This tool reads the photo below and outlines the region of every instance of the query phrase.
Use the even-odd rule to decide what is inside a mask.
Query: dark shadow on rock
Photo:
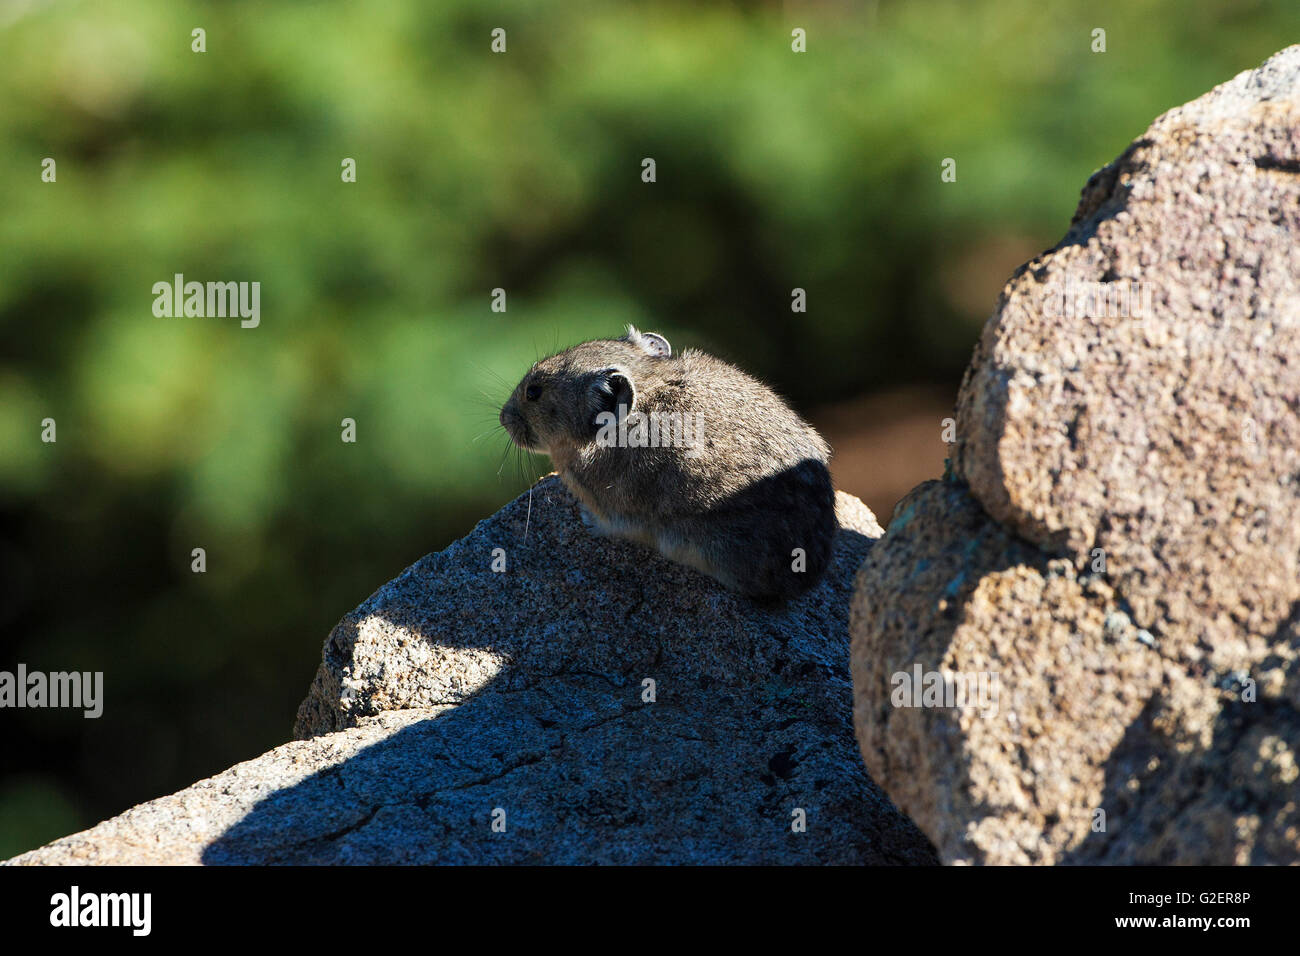
[[[1284,831],[1300,831],[1300,809],[1292,759],[1276,742],[1300,740],[1300,656],[1300,603],[1274,635],[1273,644],[1291,647],[1287,657],[1276,654],[1261,662],[1252,675],[1229,675],[1207,693],[1217,696],[1220,706],[1207,747],[1178,732],[1182,722],[1160,691],[1128,728],[1106,764],[1101,816],[1086,839],[1061,859],[1066,864],[1139,863],[1157,865],[1293,865],[1300,861],[1300,848]],[[1240,858],[1234,856],[1233,845],[1254,843]],[[1254,682],[1254,699],[1248,699],[1247,677]]]
[[[936,863],[933,847],[867,777],[852,731],[847,621],[855,571],[873,542],[874,522],[855,499],[840,499],[840,529],[825,580],[775,612],[727,592],[714,582],[627,542],[591,538],[578,519],[576,505],[555,479],[547,479],[455,544],[414,564],[342,621],[327,642],[324,662],[294,733],[304,740],[268,754],[321,767],[292,785],[276,787],[202,852],[209,864],[438,863]]]

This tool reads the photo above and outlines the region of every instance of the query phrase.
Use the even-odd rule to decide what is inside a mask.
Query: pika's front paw
[[[593,535],[600,536],[610,536],[611,532],[610,528],[590,511],[585,505],[580,505],[579,508],[581,521],[584,525]]]

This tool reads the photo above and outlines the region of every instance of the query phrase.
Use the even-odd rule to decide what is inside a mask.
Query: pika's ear
[[[626,340],[640,348],[648,354],[654,357],[663,358],[671,357],[671,347],[666,338],[657,333],[640,333],[634,326],[628,325],[627,330]]]
[[[617,367],[611,367],[597,372],[591,388],[593,413],[593,425],[598,428],[603,423],[596,418],[603,413],[613,413],[616,421],[622,421],[633,408],[635,401],[635,388],[629,376],[624,370]]]

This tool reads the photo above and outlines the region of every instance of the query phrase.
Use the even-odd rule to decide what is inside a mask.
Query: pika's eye
[[[526,400],[535,401],[540,397],[542,390],[540,386],[534,384],[527,386],[525,393]]]

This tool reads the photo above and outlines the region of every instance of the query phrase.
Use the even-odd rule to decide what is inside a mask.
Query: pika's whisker
[[[533,490],[533,485],[530,484],[528,491],[528,503],[526,515],[526,521],[524,539],[523,539],[526,544],[530,525]]]

